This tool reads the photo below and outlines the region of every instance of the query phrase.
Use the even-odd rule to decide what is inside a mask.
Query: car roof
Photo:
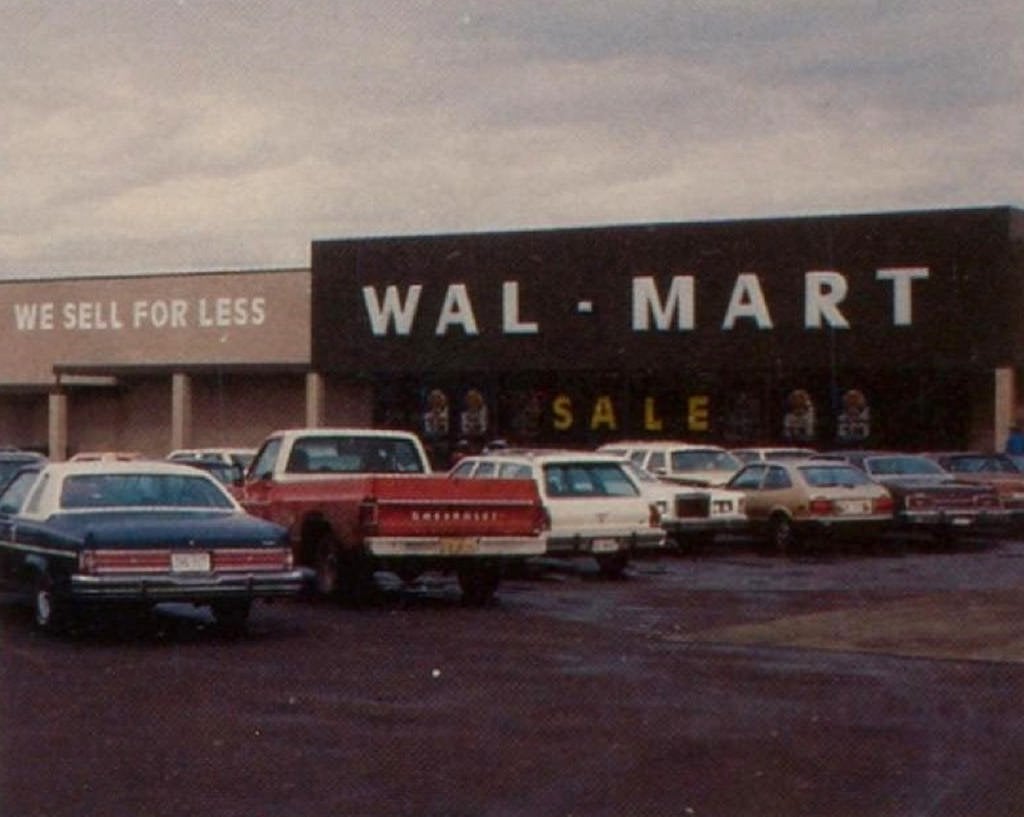
[[[9,449],[0,449],[0,461],[33,463],[38,462],[43,462],[47,460],[46,456],[38,452]]]
[[[167,457],[180,456],[191,456],[203,454],[219,454],[242,453],[248,453],[255,452],[256,448],[241,446],[234,447],[200,447],[176,449],[168,453]]]
[[[320,437],[355,436],[392,437],[398,439],[416,438],[417,435],[413,432],[401,430],[371,428],[361,427],[318,427],[316,428],[293,428],[279,429],[272,432],[267,437]]]
[[[567,449],[506,449],[493,452],[465,457],[457,463],[456,467],[466,462],[513,462],[517,463],[566,462],[603,463],[610,462],[623,463],[625,459],[617,454],[597,451],[582,451]]]
[[[162,460],[136,459],[138,460],[98,460],[70,461],[48,464],[44,470],[55,476],[121,474],[183,475],[187,476],[207,473],[190,465]]]
[[[696,443],[668,440],[624,440],[605,444],[599,446],[598,451],[610,449],[666,449],[695,450],[727,450],[722,446],[710,443]]]

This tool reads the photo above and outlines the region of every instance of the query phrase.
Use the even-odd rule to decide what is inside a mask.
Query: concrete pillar
[[[171,438],[170,445],[171,449],[178,449],[191,447],[192,439],[192,382],[191,376],[185,373],[173,373],[172,378],[172,418]]]
[[[306,376],[306,426],[310,428],[318,428],[323,426],[325,414],[325,401],[323,376],[316,372],[308,372]]]
[[[999,452],[1004,448],[1010,426],[1017,421],[1017,403],[1015,369],[1008,367],[996,369],[995,374],[994,415],[994,449]]]
[[[48,448],[49,458],[54,461],[62,461],[67,459],[68,423],[67,395],[63,392],[55,390],[50,392],[48,408]]]

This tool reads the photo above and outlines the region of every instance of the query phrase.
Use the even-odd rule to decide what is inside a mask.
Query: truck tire
[[[326,535],[320,538],[315,546],[314,559],[315,580],[314,584],[317,595],[324,598],[337,598],[340,594],[340,545],[334,536]]]
[[[462,595],[462,601],[465,606],[482,607],[491,602],[500,583],[501,575],[500,566],[493,564],[476,564],[463,567],[458,570],[458,579]]]
[[[373,571],[368,558],[360,551],[344,548],[339,540],[332,534],[327,534],[317,542],[315,557],[315,583],[316,591],[319,596],[355,606],[360,606],[368,602],[373,594],[374,584]]]

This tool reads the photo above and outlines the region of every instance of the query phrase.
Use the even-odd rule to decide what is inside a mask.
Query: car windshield
[[[800,472],[807,484],[817,488],[830,487],[855,487],[869,484],[870,481],[866,474],[851,466],[833,465],[806,465],[799,468]]]
[[[865,465],[869,473],[876,476],[891,476],[918,475],[939,476],[947,473],[937,463],[925,457],[909,456],[889,456],[887,457],[873,457],[865,460]]]
[[[159,508],[210,508],[233,510],[234,506],[231,500],[219,486],[203,475],[191,476],[174,474],[133,473],[68,475],[63,481],[60,498],[60,507],[69,510],[136,507]]]
[[[695,450],[672,451],[671,460],[672,471],[735,471],[741,467],[742,462],[730,452],[711,449],[699,449]]]

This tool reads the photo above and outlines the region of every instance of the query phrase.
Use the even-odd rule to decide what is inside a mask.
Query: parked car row
[[[746,531],[762,539],[773,549],[787,551],[814,540],[852,538],[870,541],[887,533],[920,534],[946,544],[965,531],[1000,530],[1013,523],[1024,523],[1024,475],[1007,456],[970,453],[932,454],[856,451],[822,453],[803,447],[773,447],[734,449],[669,441],[633,441],[602,445],[597,453],[622,459],[638,492],[655,504],[668,543],[682,547],[711,540],[719,532]],[[503,457],[515,456],[526,474],[531,472],[540,484],[554,453],[540,451],[498,452]],[[451,473],[456,476],[489,477],[495,466],[495,454],[486,454],[459,462]],[[600,491],[588,491],[586,497],[594,515],[607,508]],[[548,492],[544,498],[549,507],[556,507],[561,498]],[[585,495],[579,493],[572,501],[581,505]],[[559,458],[582,455],[562,452]]]
[[[100,451],[66,463],[50,463],[40,456],[4,451],[0,464],[10,470],[0,497],[0,579],[29,590],[39,628],[58,631],[83,614],[105,609],[141,614],[162,601],[176,601],[208,606],[220,624],[236,630],[245,624],[252,602],[311,593],[358,601],[381,569],[410,582],[428,570],[455,574],[468,604],[488,602],[508,569],[540,557],[593,559],[603,577],[620,577],[634,556],[704,543],[725,532],[751,533],[778,551],[789,551],[813,540],[849,538],[866,543],[890,532],[922,534],[945,543],[966,531],[1001,530],[1008,522],[1024,522],[1024,475],[1007,456],[959,452],[924,454],[871,451],[816,452],[809,449],[748,449],[737,453],[710,446],[630,441],[593,451],[499,448],[462,459],[446,474],[433,474],[419,438],[408,432],[345,428],[274,431],[254,452],[243,476],[233,450],[176,452],[169,462]]]

